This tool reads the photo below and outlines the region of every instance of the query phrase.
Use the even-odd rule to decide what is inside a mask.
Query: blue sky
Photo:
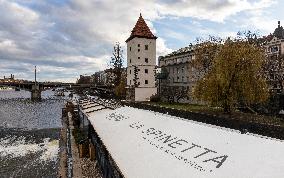
[[[107,69],[114,44],[119,41],[125,49],[125,42],[136,22],[141,12],[151,30],[158,36],[157,43],[157,56],[166,54],[195,42],[196,38],[201,37],[205,38],[211,35],[223,37],[234,36],[239,31],[247,30],[256,31],[261,35],[267,35],[273,32],[279,19],[284,25],[284,14],[281,9],[284,5],[284,1],[278,0],[157,0],[146,0],[142,1],[132,0],[48,0],[0,0],[0,76],[14,74],[16,78],[33,79],[33,66],[37,65],[39,69],[39,80],[44,81],[76,81],[80,74],[91,74],[97,71]]]

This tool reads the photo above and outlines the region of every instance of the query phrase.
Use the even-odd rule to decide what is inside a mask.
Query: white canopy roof
[[[125,177],[130,178],[170,178],[207,177],[226,178],[230,177],[239,178],[250,177],[257,178],[284,178],[284,141],[262,137],[250,134],[241,134],[237,131],[204,124],[150,111],[127,107],[121,107],[114,110],[108,109],[104,109],[90,113],[88,113],[88,117],[94,128],[100,137],[114,160]]]

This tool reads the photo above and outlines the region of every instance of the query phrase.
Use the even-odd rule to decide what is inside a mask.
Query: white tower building
[[[140,13],[140,16],[130,36],[126,41],[127,45],[127,99],[130,100],[141,101],[145,101],[149,100],[151,96],[157,92],[157,88],[155,86],[155,77],[156,55],[156,41],[157,37],[153,35]]]

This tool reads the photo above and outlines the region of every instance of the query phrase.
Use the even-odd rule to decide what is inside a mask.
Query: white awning
[[[250,134],[242,134],[237,131],[200,123],[150,111],[127,107],[122,107],[114,110],[108,109],[104,109],[87,114],[91,123],[124,176],[128,178],[186,178],[190,177],[197,178],[207,177],[224,178],[232,177],[237,178],[284,178],[284,141],[262,137]]]

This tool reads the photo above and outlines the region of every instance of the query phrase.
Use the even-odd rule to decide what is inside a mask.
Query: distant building
[[[126,41],[127,45],[127,100],[144,101],[149,100],[152,95],[156,94],[157,90],[155,83],[155,78],[156,56],[156,41],[157,37],[153,35],[143,18],[141,14],[130,36]]]
[[[194,46],[190,45],[190,46],[182,48],[169,54],[164,56],[160,56],[158,59],[158,64],[161,69],[162,69],[160,75],[163,75],[158,79],[159,85],[159,92],[163,94],[164,90],[173,90],[177,89],[182,90],[184,91],[184,95],[179,99],[179,102],[194,102],[190,94],[194,85],[196,82],[193,68],[190,67],[189,62],[194,59]],[[175,100],[175,93],[172,93],[173,97],[172,100]]]
[[[4,77],[3,79],[0,79],[0,82],[6,82],[4,83],[11,82],[19,82],[19,80],[15,80],[15,78],[13,74],[12,73],[9,77],[5,76]]]
[[[177,89],[186,91],[183,96],[178,102],[191,103],[197,103],[191,95],[193,89],[199,77],[197,72],[188,63],[195,58],[194,53],[194,46],[190,45],[190,46],[182,48],[178,50],[164,56],[160,56],[158,59],[158,65],[162,72],[158,74],[158,89],[162,96],[166,94],[162,92],[166,89],[166,93],[170,93],[169,90],[175,90]],[[268,56],[271,63],[274,67],[268,71],[269,75],[268,82],[270,91],[278,93],[283,92],[284,80],[284,67],[282,66],[279,67],[279,61],[275,61],[275,56],[279,57],[282,56],[282,59],[278,58],[278,60],[283,60],[284,50],[284,30],[282,26],[280,26],[280,21],[278,21],[278,26],[275,30],[274,33],[266,37],[266,44],[265,42],[266,53]],[[173,102],[177,96],[177,92],[171,92]],[[284,62],[281,63],[284,64]]]
[[[80,77],[77,81],[77,84],[90,84],[91,82],[91,76],[84,75],[80,75]]]
[[[268,82],[270,91],[276,93],[281,93],[283,92],[284,78],[284,50],[284,30],[282,26],[280,26],[280,21],[278,21],[278,26],[275,30],[274,33],[268,36],[267,41],[265,46],[266,50],[266,54],[268,55],[270,62],[269,60],[269,65],[271,65],[266,72],[268,73]]]

